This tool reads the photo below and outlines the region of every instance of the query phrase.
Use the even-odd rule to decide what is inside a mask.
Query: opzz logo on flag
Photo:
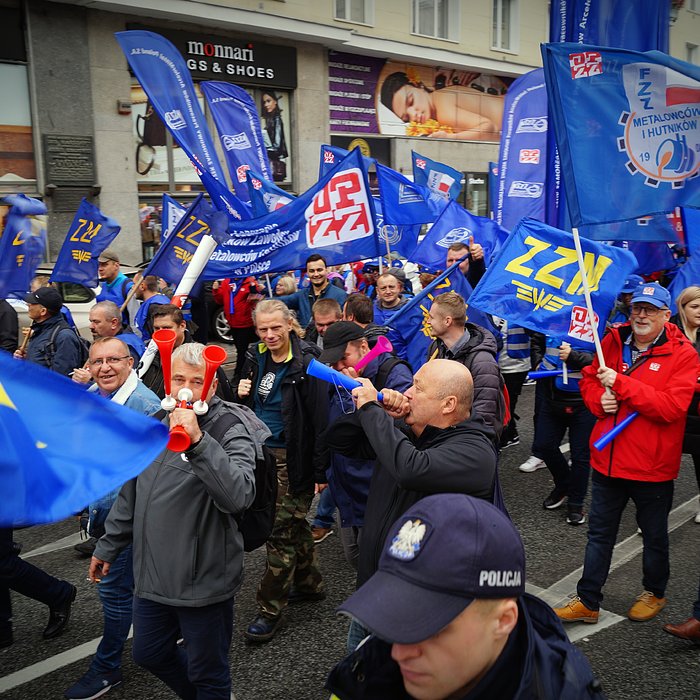
[[[333,153],[329,151],[324,151],[323,155],[324,163],[325,164],[331,164],[335,163],[335,157]]]
[[[238,134],[226,134],[221,137],[225,148],[227,151],[236,150],[242,150],[251,148],[251,143],[246,133],[242,132]]]
[[[165,113],[165,120],[169,128],[173,130],[178,130],[186,127],[187,125],[184,118],[182,114],[179,110],[175,109]]]
[[[573,338],[590,343],[594,342],[593,330],[591,325],[588,311],[586,307],[578,306],[573,306],[572,308],[568,335]],[[599,321],[598,314],[594,314],[594,322],[597,328]]]
[[[241,164],[236,170],[237,177],[239,183],[245,183],[247,179],[246,171],[250,170],[250,165],[246,164]]]
[[[508,196],[512,197],[533,198],[539,198],[543,192],[543,183],[519,181],[513,181],[509,189]]]
[[[316,248],[340,244],[372,235],[374,230],[369,198],[361,171],[356,168],[343,171],[332,178],[323,189],[319,191],[305,211],[306,225],[306,238],[308,247]]]
[[[424,170],[426,168],[427,164],[425,160],[423,159],[416,159],[415,163],[417,167]]]
[[[602,55],[598,52],[589,51],[587,52],[575,53],[569,55],[569,63],[571,71],[571,75],[572,79],[588,78],[595,75],[599,75],[603,73],[602,62]]]
[[[528,164],[539,164],[540,160],[540,149],[521,149],[519,153],[519,163]]]
[[[539,117],[534,117],[522,118],[519,122],[515,133],[543,133],[547,131],[548,124],[548,120],[546,116],[541,116]]]

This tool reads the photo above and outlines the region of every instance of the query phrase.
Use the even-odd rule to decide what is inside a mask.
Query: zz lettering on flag
[[[571,306],[572,302],[544,290],[524,283],[516,280],[512,280],[512,284],[516,287],[516,298],[533,305],[536,310],[542,309],[553,312],[558,311],[565,306]]]
[[[73,242],[91,243],[93,237],[98,234],[103,224],[98,224],[96,225],[94,221],[85,219],[79,219],[79,225],[70,237],[69,240]]]
[[[603,73],[602,64],[602,55],[598,52],[589,51],[587,52],[575,53],[569,55],[569,62],[572,79],[588,78],[595,75],[599,75]]]
[[[323,189],[318,192],[305,212],[307,243],[309,247],[319,247],[337,244],[365,237],[372,234],[374,230],[369,204],[368,197],[360,171],[356,169],[350,169],[342,172],[332,178]]]
[[[569,295],[575,295],[583,293],[583,286],[575,249],[558,246],[551,252],[552,244],[529,235],[522,241],[529,249],[526,253],[517,256],[505,266],[505,270],[521,277],[527,278],[550,286],[557,290],[562,290]],[[584,257],[584,267],[591,291],[597,291],[602,277],[605,272],[612,263],[612,259],[602,255],[597,256],[591,252],[585,252]],[[553,274],[558,270],[572,267],[575,271],[564,276]],[[554,258],[545,263],[541,262],[543,257],[551,258],[553,252]],[[532,261],[536,267],[530,267],[525,264]],[[533,260],[540,254],[540,261]]]
[[[190,221],[177,232],[176,237],[181,238],[196,248],[199,244],[200,240],[202,234],[208,232],[209,228],[208,224],[197,218],[191,215],[190,216]],[[199,225],[199,228],[196,228],[188,233],[188,229],[194,225]]]
[[[594,337],[587,308],[575,305],[572,309],[568,335],[579,340],[587,342],[594,342]],[[599,320],[598,315],[594,313],[594,321],[597,327]]]

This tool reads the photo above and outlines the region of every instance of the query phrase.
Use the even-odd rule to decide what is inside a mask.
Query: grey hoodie
[[[243,543],[235,517],[252,504],[255,494],[254,474],[256,449],[269,431],[250,411],[213,397],[207,414],[198,419],[204,434],[200,442],[184,454],[164,450],[144,472],[124,485],[105,523],[106,534],[98,541],[94,556],[111,563],[133,541],[135,596],[168,605],[184,607],[200,607],[222,602],[232,597],[240,586],[243,572]],[[234,412],[241,421],[229,429],[219,444],[206,432],[224,412]]]

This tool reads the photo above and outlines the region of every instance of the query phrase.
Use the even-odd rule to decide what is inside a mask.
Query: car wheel
[[[212,315],[212,322],[211,326],[214,331],[215,339],[221,342],[232,343],[233,339],[231,329],[227,321],[222,307],[218,306]]]

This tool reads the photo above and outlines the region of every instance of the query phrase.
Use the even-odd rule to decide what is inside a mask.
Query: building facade
[[[164,191],[186,204],[202,189],[194,169],[150,107],[146,95],[131,74],[114,34],[129,29],[149,29],[166,37],[182,52],[194,81],[219,80],[236,83],[248,90],[259,109],[275,181],[289,191],[302,192],[317,180],[319,147],[323,142],[347,148],[359,145],[363,152],[400,171],[411,173],[411,150],[448,164],[466,174],[462,203],[478,214],[487,215],[487,163],[497,160],[503,96],[514,79],[541,64],[539,45],[548,38],[548,2],[544,0],[153,0],[0,0],[0,79],[5,99],[0,102],[0,193],[19,191],[45,199],[49,209],[49,259],[54,260],[81,197],[88,197],[123,226],[115,245],[129,264],[142,260],[139,209],[159,204]],[[671,54],[698,62],[700,0],[686,0],[671,30]]]

